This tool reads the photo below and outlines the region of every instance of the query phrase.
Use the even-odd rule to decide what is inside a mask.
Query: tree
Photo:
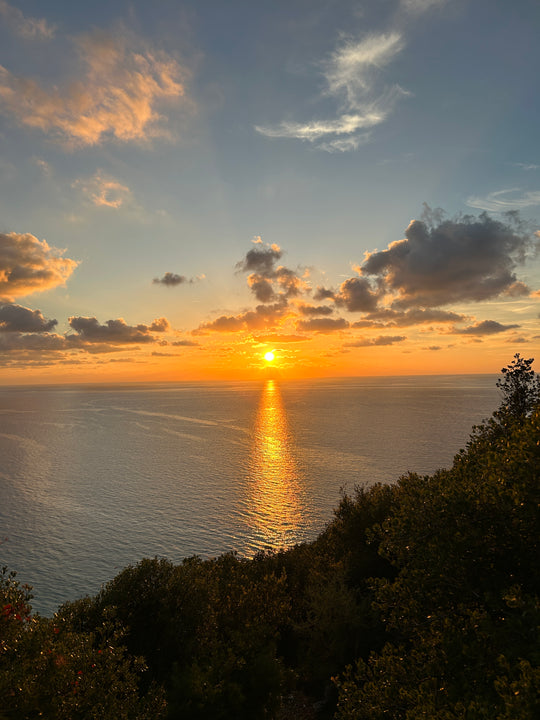
[[[0,572],[0,719],[17,718],[23,720],[40,717],[62,720],[113,718],[120,720],[156,720],[165,716],[166,706],[163,692],[154,686],[142,697],[139,688],[140,675],[146,669],[143,661],[128,654],[123,643],[123,631],[114,619],[106,619],[92,632],[83,632],[74,627],[67,618],[57,614],[52,618],[45,618],[31,612],[29,587],[18,582],[13,572],[9,573],[4,567]]]
[[[521,357],[519,353],[516,353],[512,362],[501,370],[503,377],[497,381],[497,387],[501,390],[503,398],[502,404],[496,414],[499,419],[522,421],[526,417],[530,415],[534,408],[540,404],[540,376],[531,369],[534,358],[526,359]]]
[[[425,477],[410,474],[399,479],[391,512],[378,530],[381,552],[397,569],[395,580],[374,579],[375,602],[387,631],[387,645],[352,667],[337,680],[339,700],[337,717],[341,720],[375,720],[390,717],[400,720],[430,717],[439,720],[463,718],[531,720],[540,716],[540,582],[536,568],[540,551],[540,410],[533,401],[538,386],[528,362],[516,356],[501,381],[506,403],[456,458],[453,467]],[[526,401],[512,414],[505,408],[520,396],[524,387]]]

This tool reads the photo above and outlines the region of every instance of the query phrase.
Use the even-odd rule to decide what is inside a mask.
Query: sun
[[[273,351],[269,351],[265,353],[264,358],[266,361],[270,363],[274,361],[275,357],[275,355]]]

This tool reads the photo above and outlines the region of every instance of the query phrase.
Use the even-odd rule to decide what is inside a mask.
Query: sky
[[[0,384],[258,379],[272,374],[282,378],[473,373],[497,373],[516,353],[533,358],[540,348],[540,94],[538,90],[540,4],[535,0],[185,0],[130,1],[0,0]]]

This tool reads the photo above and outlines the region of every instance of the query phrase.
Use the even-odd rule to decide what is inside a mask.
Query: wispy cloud
[[[151,138],[168,136],[164,118],[157,109],[164,102],[178,102],[185,94],[184,71],[175,59],[163,52],[150,49],[139,39],[120,35],[113,37],[103,34],[95,33],[74,39],[78,55],[70,64],[80,69],[78,75],[67,80],[64,85],[46,87],[35,79],[17,76],[0,65],[0,110],[23,125],[39,129],[71,146],[93,145],[112,139],[123,142],[147,140]]]
[[[513,163],[513,166],[521,169],[525,171],[535,171],[539,169],[540,169],[540,165],[532,163],[525,163],[519,162],[517,163]]]
[[[523,191],[519,188],[509,188],[493,192],[484,197],[476,196],[471,196],[466,200],[466,204],[471,207],[492,212],[503,212],[514,209],[521,209],[540,205],[540,191]]]
[[[447,0],[401,0],[401,5],[404,10],[410,13],[415,14],[421,14],[434,7],[439,7],[445,4]]]
[[[309,142],[319,149],[334,152],[343,152],[356,149],[370,139],[369,130],[385,121],[392,111],[397,101],[407,93],[399,85],[383,88],[379,87],[378,76],[383,67],[391,63],[403,48],[405,43],[401,34],[397,32],[371,34],[358,41],[347,41],[337,48],[323,64],[323,74],[326,86],[323,96],[334,98],[337,104],[336,115],[330,119],[301,122],[283,122],[274,126],[255,126],[256,132],[271,138],[291,138]]]
[[[53,38],[56,31],[56,27],[47,22],[45,19],[29,17],[25,16],[22,11],[6,2],[5,0],[0,0],[0,15],[11,29],[19,36],[25,39],[30,40],[37,39],[48,40]]]
[[[80,189],[89,200],[96,206],[118,209],[131,199],[131,191],[128,187],[109,175],[99,169],[91,178],[76,180],[71,186]]]

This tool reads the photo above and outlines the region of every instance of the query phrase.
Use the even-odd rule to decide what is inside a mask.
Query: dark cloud
[[[265,277],[272,277],[275,270],[275,263],[280,260],[282,256],[282,250],[275,244],[269,247],[253,248],[248,251],[245,258],[241,261],[237,263],[236,268],[244,272],[254,272]]]
[[[15,298],[50,289],[64,284],[78,264],[76,261],[61,257],[64,252],[48,245],[45,239],[41,241],[29,233],[21,234],[11,233],[0,233],[0,301],[10,302]]]
[[[480,301],[518,290],[523,294],[527,289],[517,279],[514,271],[519,264],[524,262],[527,252],[535,244],[530,233],[514,214],[507,214],[507,223],[494,220],[484,213],[478,217],[466,216],[433,224],[441,218],[428,208],[423,221],[413,220],[405,232],[405,239],[391,243],[386,250],[369,254],[360,269],[361,275],[374,277],[381,288],[394,295],[393,308],[436,307],[454,302]]]
[[[272,280],[258,274],[252,274],[248,276],[248,285],[255,296],[259,301],[264,303],[273,301],[277,298],[273,285]]]
[[[346,329],[349,327],[348,321],[342,318],[338,318],[334,319],[330,318],[312,318],[308,320],[302,320],[297,323],[297,329],[299,330],[327,334]]]
[[[199,347],[200,345],[199,343],[187,339],[183,339],[183,340],[174,341],[169,344],[173,346]]]
[[[57,319],[47,320],[39,310],[33,310],[19,305],[7,304],[5,305],[0,305],[0,332],[42,333],[51,331],[57,324]]]
[[[454,334],[473,335],[477,336],[498,334],[499,333],[504,332],[521,327],[517,324],[504,325],[496,321],[490,320],[484,320],[486,321],[479,322],[474,325],[461,329],[454,328],[451,332]]]
[[[369,312],[376,309],[380,293],[374,290],[369,282],[364,277],[353,277],[343,282],[340,287],[339,291],[334,298],[337,305],[346,307],[349,312]]]
[[[345,344],[345,347],[359,347],[382,346],[389,346],[402,341],[406,340],[406,336],[380,336],[375,338],[362,338],[356,341]]]
[[[73,345],[64,336],[45,332],[39,333],[31,333],[12,332],[8,333],[0,333],[0,351],[5,352],[23,351],[56,352],[72,349]]]
[[[321,305],[316,306],[305,304],[301,304],[297,306],[298,311],[303,315],[312,317],[315,316],[327,316],[333,314],[333,308],[329,306]]]
[[[184,276],[169,272],[166,272],[162,278],[153,278],[153,284],[161,284],[169,287],[173,287],[181,284],[188,283],[194,283],[193,279],[189,279]]]
[[[306,288],[306,282],[300,278],[295,271],[289,269],[283,266],[279,266],[274,274],[279,287],[285,297],[295,297],[301,294]]]
[[[250,273],[247,279],[248,285],[258,301],[264,303],[273,302],[301,295],[307,288],[307,284],[295,271],[282,265],[277,266],[277,262],[282,258],[282,250],[276,245],[262,247],[257,247],[248,251],[244,259],[236,264],[236,268],[240,271]]]
[[[373,312],[376,308],[381,294],[379,290],[374,288],[368,279],[363,277],[352,277],[343,282],[340,286],[338,291],[322,287],[318,287],[313,297],[316,300],[330,299],[334,301],[337,306],[344,307],[350,312]]]
[[[437,309],[427,309],[415,308],[405,311],[400,311],[387,308],[378,310],[367,315],[364,320],[358,321],[352,324],[351,327],[356,328],[379,327],[409,327],[415,325],[433,323],[462,322],[466,317],[454,312]]]
[[[165,317],[161,317],[154,320],[149,327],[149,330],[153,332],[166,332],[170,330],[170,323]],[[139,325],[138,328],[145,327],[144,325]]]
[[[153,325],[149,326],[142,324],[135,326],[130,326],[121,318],[114,320],[108,320],[104,325],[100,325],[96,317],[69,317],[69,325],[77,332],[79,337],[88,343],[102,342],[110,344],[155,343],[155,338],[151,333],[157,329]],[[153,321],[161,327],[164,320],[168,323],[164,318]]]
[[[313,296],[314,300],[319,301],[327,299],[335,300],[335,291],[319,286],[318,286]]]

